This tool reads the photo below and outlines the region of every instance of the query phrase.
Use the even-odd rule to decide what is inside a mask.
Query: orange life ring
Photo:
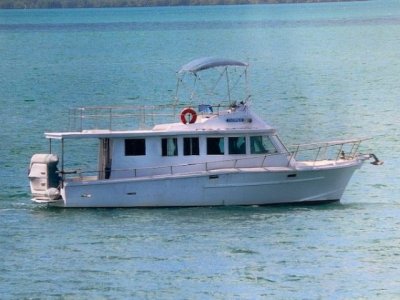
[[[183,124],[187,124],[187,123],[191,124],[196,122],[197,118],[197,114],[195,110],[191,108],[186,108],[182,110],[180,117],[181,117],[181,121]]]

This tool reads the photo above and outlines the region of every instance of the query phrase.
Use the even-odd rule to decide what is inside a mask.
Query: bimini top
[[[181,69],[177,72],[180,73],[188,72],[195,73],[204,70],[216,67],[225,66],[238,66],[247,67],[248,65],[249,64],[238,61],[229,59],[224,59],[209,57],[206,57],[202,58],[196,59],[188,63],[181,67]]]

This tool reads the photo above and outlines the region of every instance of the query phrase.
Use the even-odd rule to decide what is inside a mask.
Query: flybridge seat
[[[198,109],[199,113],[212,114],[213,112],[213,107],[211,105],[205,104],[200,104],[198,107]]]

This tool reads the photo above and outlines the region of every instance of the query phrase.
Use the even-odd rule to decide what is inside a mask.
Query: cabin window
[[[277,153],[277,151],[275,147],[268,136],[251,136],[250,139],[250,144],[251,154],[260,154]]]
[[[162,141],[162,156],[176,156],[178,155],[177,138],[163,138]]]
[[[183,151],[185,156],[194,155],[199,155],[199,138],[192,137],[194,138],[184,138],[183,141]]]
[[[223,155],[224,153],[224,138],[220,137],[209,137],[211,138],[207,138],[207,154],[210,155]]]
[[[146,155],[146,146],[145,139],[126,139],[125,142],[125,156],[139,156]]]
[[[242,137],[229,137],[228,140],[229,150],[229,154],[246,154],[246,140],[244,136],[240,136]]]

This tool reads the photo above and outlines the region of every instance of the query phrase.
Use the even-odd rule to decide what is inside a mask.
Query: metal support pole
[[[229,105],[231,105],[231,99],[230,86],[229,75],[227,70],[229,69],[226,66],[225,71],[227,83],[227,87],[228,99]]]
[[[65,140],[61,139],[61,175],[62,175],[61,186],[63,189],[64,185],[64,141]]]
[[[345,143],[341,144],[341,145],[340,149],[336,158],[336,161],[339,160],[339,159],[341,156],[344,144]]]
[[[358,141],[353,144],[353,147],[355,147],[354,152],[352,154],[352,156],[353,160],[356,155],[358,150],[361,143],[361,140]],[[353,151],[353,149],[351,150]]]
[[[319,154],[321,150],[321,146],[320,148],[319,146],[317,154],[314,160],[313,167],[315,167],[315,164],[318,159]]]

